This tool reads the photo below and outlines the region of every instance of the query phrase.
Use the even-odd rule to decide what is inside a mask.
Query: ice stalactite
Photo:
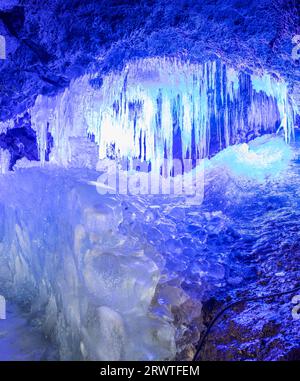
[[[40,95],[31,111],[33,128],[37,131],[40,159],[43,163],[45,159],[47,131],[54,137],[54,148],[50,156],[50,161],[66,166],[71,165],[77,140],[81,139],[82,150],[87,151],[86,160],[92,165],[91,156],[96,155],[100,158],[113,157],[132,159],[136,158],[160,166],[164,159],[189,158],[196,159],[211,156],[230,145],[248,141],[265,133],[272,133],[283,128],[286,141],[292,137],[295,109],[289,97],[287,85],[282,81],[273,79],[270,75],[257,76],[238,72],[219,61],[202,64],[194,64],[163,58],[150,58],[128,63],[122,72],[109,74],[104,78],[101,87],[91,86],[91,82],[95,82],[95,76],[85,76],[76,80],[63,93],[51,98]],[[98,156],[88,137],[99,146]]]

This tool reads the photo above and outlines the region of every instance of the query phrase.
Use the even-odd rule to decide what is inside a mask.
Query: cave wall
[[[0,120],[8,119],[32,106],[38,94],[55,94],[67,86],[71,80],[87,71],[99,72],[99,82],[103,75],[112,70],[120,70],[129,59],[161,55],[182,57],[199,62],[218,57],[236,66],[250,71],[260,69],[268,70],[276,76],[280,73],[291,85],[300,80],[299,63],[292,58],[292,37],[299,33],[299,3],[295,0],[255,0],[250,1],[238,0],[210,0],[206,1],[176,0],[171,2],[164,0],[129,1],[111,0],[88,0],[84,2],[76,0],[7,0],[0,3],[0,34],[5,36],[7,43],[7,59],[0,61],[0,83],[1,89]]]

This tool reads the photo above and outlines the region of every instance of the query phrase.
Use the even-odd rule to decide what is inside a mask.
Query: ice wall
[[[66,360],[133,360],[172,359],[175,354],[175,329],[169,316],[152,314],[151,310],[155,303],[155,293],[163,265],[163,259],[153,248],[133,237],[126,236],[120,233],[118,227],[123,218],[121,201],[117,197],[109,196],[100,196],[92,186],[86,184],[83,171],[79,174],[71,171],[55,170],[50,171],[38,168],[26,168],[0,177],[0,286],[1,294],[30,308],[32,319],[42,327],[45,334],[58,344],[60,358]]]
[[[89,163],[95,152],[87,136],[98,145],[100,158],[115,157],[130,159],[136,158],[160,165],[164,158],[201,158],[210,156],[230,145],[250,140],[259,135],[272,132],[282,128],[287,141],[292,137],[295,109],[288,95],[287,85],[282,81],[273,79],[268,73],[262,76],[240,73],[218,61],[201,64],[184,63],[176,59],[152,58],[128,63],[121,73],[111,73],[102,79],[94,76],[85,76],[76,80],[62,93],[52,98],[39,96],[31,112],[33,128],[37,131],[40,159],[44,163],[45,157],[47,130],[54,137],[54,148],[50,158],[55,163],[67,166],[72,162],[72,151],[77,138],[82,139],[82,151],[88,151],[86,157]]]

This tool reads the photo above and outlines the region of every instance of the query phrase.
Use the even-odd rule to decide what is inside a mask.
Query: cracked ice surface
[[[118,231],[118,226],[122,221],[121,201],[115,196],[99,196],[95,189],[85,183],[82,173],[72,173],[60,170],[53,170],[50,175],[44,170],[32,168],[1,176],[0,209],[0,259],[1,263],[0,286],[3,295],[31,306],[31,313],[39,320],[45,334],[55,340],[58,345],[61,359],[92,359],[96,360],[141,359],[165,359],[175,357],[175,331],[172,323],[163,316],[154,315],[151,310],[163,260],[149,245],[140,244],[138,239],[127,237]]]

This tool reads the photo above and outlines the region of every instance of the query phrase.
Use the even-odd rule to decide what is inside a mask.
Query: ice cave
[[[0,0],[0,356],[0,361],[283,361],[300,360],[300,26],[300,6],[297,0],[63,0]]]

